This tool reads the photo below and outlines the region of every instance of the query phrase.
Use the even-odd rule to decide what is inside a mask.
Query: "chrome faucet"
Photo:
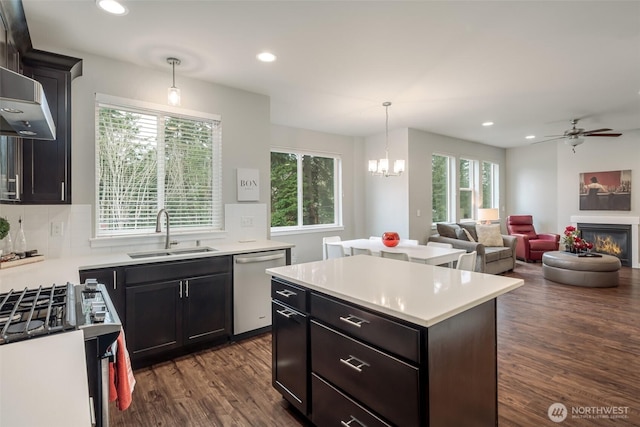
[[[172,242],[170,242],[170,219],[168,211],[163,208],[158,212],[156,222],[156,228],[155,233],[161,233],[161,217],[164,212],[166,219],[166,236],[165,249],[170,249]]]

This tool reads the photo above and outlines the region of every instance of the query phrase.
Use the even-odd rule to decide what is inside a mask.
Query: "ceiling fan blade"
[[[533,144],[537,144],[546,142],[556,140],[564,139],[565,138],[564,134],[563,136],[559,136],[554,138],[538,141],[531,143]]]
[[[583,136],[589,136],[608,137],[617,137],[623,135],[620,133],[591,133],[587,134],[583,134]]]
[[[558,134],[560,135],[546,135],[544,136],[545,138],[550,137],[563,137],[567,136],[563,134],[562,135]]]
[[[584,135],[595,133],[603,132],[612,131],[612,129],[604,128],[600,129],[598,129],[586,131],[583,132],[583,136]]]

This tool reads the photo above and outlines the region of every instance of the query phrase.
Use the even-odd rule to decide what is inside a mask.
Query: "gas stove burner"
[[[34,306],[36,307],[40,307],[45,306],[49,304],[49,298],[39,299],[34,302],[34,298],[32,297],[26,297],[20,302],[20,306],[23,307],[29,307],[29,308]]]
[[[12,318],[10,315],[2,315],[0,318],[0,324],[3,324],[9,321],[13,322],[20,319],[21,315],[19,313],[15,313]]]
[[[40,320],[33,320],[30,322],[24,321],[9,325],[7,329],[7,334],[21,334],[27,332],[27,333],[36,331],[44,329],[44,322]],[[27,328],[27,323],[28,325],[28,331]]]

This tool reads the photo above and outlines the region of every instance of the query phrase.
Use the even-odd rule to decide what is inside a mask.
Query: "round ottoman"
[[[543,275],[545,279],[564,284],[587,287],[614,287],[618,286],[618,272],[621,266],[620,260],[614,256],[602,254],[602,257],[580,257],[576,254],[566,252],[554,251],[544,253],[542,258],[543,268]]]

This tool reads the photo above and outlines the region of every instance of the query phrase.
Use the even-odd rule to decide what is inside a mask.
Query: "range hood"
[[[13,136],[33,139],[56,140],[56,130],[43,88],[39,82],[0,66],[0,135]]]

